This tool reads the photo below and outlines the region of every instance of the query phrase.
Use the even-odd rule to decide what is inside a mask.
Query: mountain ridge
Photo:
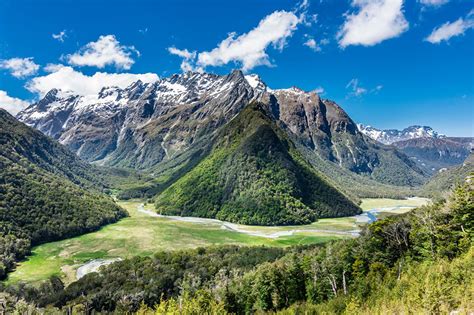
[[[419,138],[445,138],[446,136],[437,132],[432,128],[428,126],[412,125],[401,130],[395,129],[378,129],[369,125],[357,124],[358,129],[363,133],[373,139],[386,145],[390,145],[396,142],[401,141]]]
[[[266,108],[257,103],[252,103],[247,106],[221,130],[215,139],[211,152],[196,166],[156,197],[155,204],[158,212],[171,215],[211,217],[227,221],[245,224],[272,225],[305,224],[311,223],[319,217],[335,217],[360,213],[360,209],[341,193],[313,171],[311,166],[300,155],[292,143],[270,118]]]
[[[397,186],[422,184],[425,180],[423,172],[406,157],[391,149],[382,146],[359,132],[355,123],[336,102],[321,99],[317,93],[304,91],[297,88],[272,90],[256,75],[245,75],[240,71],[234,71],[226,75],[189,72],[160,79],[153,83],[135,82],[125,89],[105,88],[96,96],[75,96],[55,90],[41,101],[31,105],[16,116],[22,121],[52,136],[88,161],[108,166],[131,168],[143,171],[152,170],[171,164],[173,160],[190,152],[204,152],[205,143],[223,126],[236,116],[246,105],[254,101],[265,103],[275,119],[289,135],[308,149],[308,154],[317,156],[330,163],[334,167],[369,178],[378,182]],[[396,165],[398,175],[382,174],[386,164]]]

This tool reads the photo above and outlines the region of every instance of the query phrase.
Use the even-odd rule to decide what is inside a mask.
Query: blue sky
[[[14,111],[44,94],[46,90],[59,84],[86,92],[105,82],[126,82],[135,78],[132,74],[147,74],[141,77],[152,80],[154,75],[167,76],[185,69],[202,70],[222,74],[241,67],[248,73],[256,73],[273,89],[297,86],[305,90],[321,90],[324,97],[335,100],[358,122],[381,128],[402,128],[412,124],[429,125],[447,135],[474,136],[474,2],[470,0],[316,0],[305,2],[270,0],[218,1],[148,1],[2,0],[0,4],[0,105]],[[121,73],[121,77],[111,77],[111,73]],[[91,77],[101,71],[101,76]]]

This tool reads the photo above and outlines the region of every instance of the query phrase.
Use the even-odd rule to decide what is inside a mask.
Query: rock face
[[[139,81],[124,89],[112,87],[105,88],[97,95],[80,96],[52,89],[42,100],[17,114],[20,120],[59,140],[86,160],[107,165],[147,169],[172,161],[185,152],[190,152],[208,141],[219,128],[231,120],[247,105],[253,101],[258,101],[266,105],[277,123],[288,132],[290,137],[321,158],[333,163],[338,167],[357,173],[362,173],[391,184],[405,184],[392,176],[378,175],[380,169],[388,163],[398,166],[396,171],[413,179],[412,184],[419,184],[423,179],[421,172],[405,155],[377,143],[359,131],[357,126],[345,112],[334,102],[322,99],[315,93],[305,92],[296,88],[271,91],[257,75],[244,75],[239,70],[226,75],[188,72],[145,84]]]
[[[389,145],[395,142],[407,140],[411,139],[424,138],[432,138],[436,139],[446,137],[443,135],[438,133],[428,126],[417,126],[419,125],[410,126],[402,130],[392,129],[382,130],[369,126],[358,124],[358,129],[363,133],[373,139],[384,144]]]
[[[457,138],[453,137],[435,138],[429,138],[425,137],[406,140],[393,143],[393,145],[403,152],[418,164],[423,169],[430,174],[437,172],[438,170],[456,165],[462,164],[469,155],[472,149],[474,142],[474,138]]]

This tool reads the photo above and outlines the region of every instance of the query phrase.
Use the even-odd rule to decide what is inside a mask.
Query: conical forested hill
[[[156,197],[155,204],[158,212],[165,214],[205,217],[246,224],[273,225],[305,224],[315,221],[319,217],[336,217],[356,214],[361,211],[351,200],[331,185],[314,171],[310,165],[303,159],[292,143],[269,116],[265,108],[257,103],[251,103],[217,134],[211,153],[185,175]]]
[[[95,182],[93,170],[60,144],[39,132],[19,122],[4,110],[0,109],[0,279],[14,266],[14,262],[28,254],[30,245],[70,237],[94,230],[105,224],[116,221],[127,214],[114,203],[112,199],[92,188]]]

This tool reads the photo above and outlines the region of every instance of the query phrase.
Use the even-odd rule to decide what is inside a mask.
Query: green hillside
[[[96,182],[92,172],[88,170],[88,165],[81,161],[73,154],[51,139],[19,122],[4,110],[0,110],[0,278],[4,277],[7,271],[13,268],[16,260],[21,259],[28,254],[31,245],[42,243],[69,237],[95,230],[105,224],[116,221],[122,217],[126,216],[126,212],[119,207],[108,197],[92,189],[87,190],[82,187],[92,187]]]
[[[441,193],[446,192],[453,188],[457,184],[461,184],[466,181],[467,178],[474,175],[474,153],[471,153],[462,165],[452,167],[440,172],[432,177],[423,187],[423,189],[427,195],[435,196],[439,196]]]
[[[302,158],[292,143],[269,118],[264,108],[257,104],[251,104],[219,132],[211,153],[190,171],[156,197],[155,205],[158,212],[164,214],[216,218],[227,221],[245,224],[274,225],[303,224],[313,222],[319,217],[336,217],[356,214],[361,211],[352,201],[315,173],[311,166]]]

